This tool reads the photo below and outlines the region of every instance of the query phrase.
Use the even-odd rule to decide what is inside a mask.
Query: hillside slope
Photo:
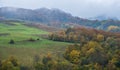
[[[29,9],[18,8],[8,7],[1,7],[0,10],[0,16],[2,20],[2,18],[7,19],[14,19],[26,21],[36,22],[40,22],[46,24],[50,26],[53,26],[63,28],[69,27],[80,26],[84,26],[92,28],[100,29],[108,31],[119,32],[120,32],[120,21],[116,20],[110,20],[112,19],[102,21],[96,20],[90,20],[82,18],[76,16],[72,16],[71,14],[65,12],[58,9],[52,9],[42,8],[33,10]],[[113,30],[109,30],[110,25],[111,26],[117,26],[117,28],[113,28]]]

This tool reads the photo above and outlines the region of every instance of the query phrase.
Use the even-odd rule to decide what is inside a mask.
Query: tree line
[[[54,41],[58,41],[71,42],[75,44],[73,45],[69,45],[68,48],[67,47],[64,54],[64,58],[76,66],[76,69],[74,70],[119,70],[120,68],[120,34],[118,33],[104,32],[106,31],[92,29],[80,28],[67,28],[69,29],[57,32],[52,33],[49,35],[49,39]]]

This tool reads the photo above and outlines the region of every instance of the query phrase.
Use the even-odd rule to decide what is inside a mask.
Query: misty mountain
[[[5,18],[8,19],[16,19],[30,21],[39,21],[39,22],[43,21],[44,17],[41,16],[43,15],[38,16],[38,14],[32,10],[28,9],[17,8],[9,7],[2,7],[4,8],[0,8],[0,16]]]
[[[73,16],[69,13],[67,13],[58,9],[52,9],[42,8],[33,10],[31,9],[16,8],[10,7],[1,7],[0,10],[0,18],[8,19],[17,20],[29,21],[34,22],[38,22],[50,25],[50,26],[63,27],[78,26],[85,26],[87,27],[99,29],[106,30],[110,27],[108,26],[118,26],[116,27],[120,28],[120,21],[116,20],[109,19],[107,20],[102,21],[96,20],[90,20],[82,18],[75,16]],[[120,29],[117,29],[118,32]]]
[[[108,20],[112,19],[113,20],[118,20],[118,18],[114,17],[109,17],[105,15],[100,15],[98,16],[89,18],[89,19],[94,20],[100,20],[98,21]]]
[[[57,9],[50,9],[52,10],[45,8],[37,9],[33,10],[29,9],[18,8],[8,7],[4,7],[0,8],[0,16],[8,19],[17,19],[29,21],[44,22],[48,23],[51,22],[73,22],[71,21],[75,22],[75,19],[73,19],[74,17],[70,14],[64,12]]]

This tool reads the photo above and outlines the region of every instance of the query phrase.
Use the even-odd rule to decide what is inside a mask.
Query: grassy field
[[[9,56],[13,56],[16,57],[21,64],[29,66],[32,66],[33,62],[33,59],[35,55],[37,55],[41,57],[41,58],[48,53],[50,53],[54,56],[52,57],[61,58],[62,58],[63,51],[64,51],[67,45],[69,45],[69,43],[62,42],[58,42],[52,41],[45,39],[41,38],[41,35],[46,35],[50,32],[48,32],[35,28],[29,27],[24,25],[24,23],[18,22],[20,23],[16,22],[10,22],[8,23],[0,22],[0,59],[5,59],[9,57]],[[15,42],[15,44],[9,44],[9,42],[12,38]],[[35,41],[33,42],[29,41],[27,41],[31,38],[35,39]],[[36,40],[39,38],[41,40]]]

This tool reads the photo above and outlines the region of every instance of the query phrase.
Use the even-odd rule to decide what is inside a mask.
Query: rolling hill
[[[92,20],[81,18],[76,16],[72,16],[71,14],[65,12],[58,9],[52,9],[42,8],[33,10],[31,9],[16,8],[10,7],[1,7],[0,10],[0,19],[7,19],[18,20],[27,21],[40,23],[47,24],[49,26],[57,27],[61,28],[72,27],[76,26],[80,27],[78,26],[83,26],[91,28],[101,29],[103,30],[115,32],[120,32],[120,21],[118,20],[114,20],[110,19],[101,21],[97,20]],[[112,28],[110,29],[111,25],[112,26],[117,28]]]
[[[53,57],[58,57],[58,55],[62,55],[64,50],[67,46],[68,45],[70,44],[68,43],[62,42],[58,42],[52,41],[44,38],[42,37],[49,34],[49,32],[43,29],[39,28],[39,29],[35,27],[32,27],[24,24],[27,24],[23,22],[13,21],[0,21],[0,60],[3,59],[1,60],[5,59],[10,56],[14,56],[19,60],[21,65],[26,66],[26,65],[31,67],[33,63],[34,56],[37,55],[41,57],[42,57],[48,53],[50,53],[55,56]],[[14,41],[14,44],[10,44],[11,39],[12,40]],[[27,69],[30,70],[34,70],[32,69]],[[48,28],[47,26],[46,29]],[[50,27],[49,29],[51,30]],[[62,56],[61,58],[63,58]]]

